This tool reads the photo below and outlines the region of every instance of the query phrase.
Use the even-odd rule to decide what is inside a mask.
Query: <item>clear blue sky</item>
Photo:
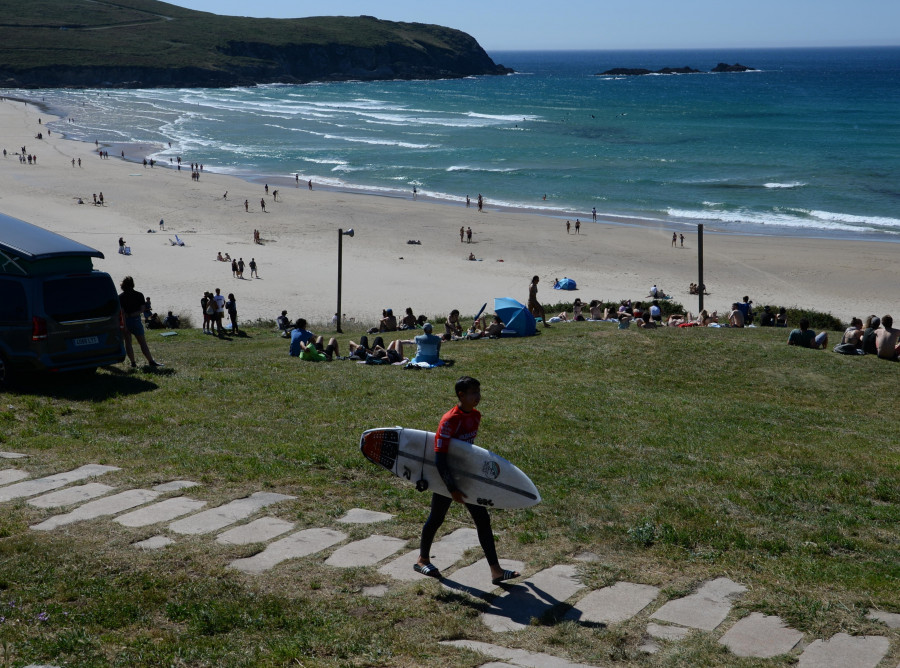
[[[326,15],[370,15],[389,20],[434,23],[459,29],[472,35],[487,50],[711,48],[814,46],[900,46],[900,0],[735,0],[544,0],[415,0],[310,2],[301,0],[268,0],[260,3],[246,0],[176,0],[171,4],[219,14],[281,18]]]

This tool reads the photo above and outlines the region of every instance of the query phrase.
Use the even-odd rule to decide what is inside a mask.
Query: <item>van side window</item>
[[[43,285],[44,308],[49,316],[57,322],[72,321],[117,315],[120,307],[117,293],[110,277],[104,273],[85,276],[72,276],[58,280],[47,280]]]
[[[7,279],[0,279],[0,323],[7,324],[18,324],[28,322],[28,315],[27,302],[24,287],[20,282]]]

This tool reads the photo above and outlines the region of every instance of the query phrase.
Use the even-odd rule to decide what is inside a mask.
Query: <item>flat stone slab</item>
[[[477,532],[470,528],[461,528],[444,536],[438,541],[432,544],[432,562],[443,574],[445,570],[451,568],[455,562],[462,558],[466,551],[479,546]],[[417,548],[379,567],[378,572],[389,576],[400,581],[415,581],[426,577],[414,571],[413,567],[419,557],[419,550]]]
[[[785,626],[783,620],[776,616],[769,616],[759,613],[753,613],[740,620],[725,633],[719,641],[735,654],[741,657],[771,658],[791,651],[803,638],[803,633]]]
[[[296,497],[275,493],[257,492],[247,497],[230,502],[221,506],[204,511],[192,516],[172,523],[168,528],[175,533],[192,535],[196,535],[214,532],[246,518],[265,507],[281,501],[294,499]]]
[[[171,520],[199,510],[206,505],[206,501],[192,499],[188,497],[181,496],[167,499],[138,510],[117,517],[114,521],[124,526],[131,527],[142,527]]]
[[[55,474],[41,478],[16,483],[0,489],[0,502],[8,501],[14,499],[34,496],[54,490],[69,484],[114,471],[120,471],[119,467],[90,464],[79,467],[71,471]]]
[[[35,530],[50,530],[73,523],[116,514],[129,509],[150,502],[160,494],[150,490],[134,489],[107,497],[88,502],[68,513],[54,516],[37,525],[30,527]]]
[[[499,585],[494,585],[491,580],[490,569],[486,559],[483,558],[473,564],[454,571],[450,576],[441,580],[441,584],[447,589],[464,592],[479,598],[483,598],[493,591],[497,589]],[[520,561],[500,559],[501,568],[522,572],[525,568],[525,563]],[[509,581],[508,585],[512,585],[522,581],[522,579]]]
[[[818,640],[811,643],[799,657],[798,666],[802,668],[875,668],[888,652],[890,644],[888,638],[880,636],[851,636],[844,633],[840,633],[833,636],[828,641]]]
[[[744,586],[734,582],[727,578],[719,578],[704,583],[697,592],[688,596],[668,602],[653,614],[651,618],[701,630],[712,631],[724,621],[732,607],[731,598],[747,590]]]
[[[0,471],[0,485],[5,485],[20,481],[31,476],[29,473],[16,469],[5,469]]]
[[[618,623],[631,619],[656,599],[659,593],[659,588],[653,586],[626,582],[619,582],[614,585],[590,592],[584,597],[567,612],[565,619],[586,623],[601,624],[605,625]]]
[[[531,622],[532,618],[539,618],[555,606],[564,602],[585,586],[577,580],[575,565],[556,565],[537,573],[519,584],[509,585],[509,593],[495,600],[490,609],[482,615],[482,621],[492,630],[496,632],[516,631],[526,628]]]
[[[14,459],[27,458],[29,455],[21,453],[7,452],[0,452],[0,459]]]
[[[689,629],[681,627],[657,624],[650,622],[647,627],[647,632],[652,638],[674,642],[682,640],[692,632]]]
[[[157,535],[142,541],[139,541],[132,544],[136,548],[149,551],[163,548],[174,543],[174,540],[165,536]]]
[[[530,668],[592,668],[588,664],[574,663],[549,654],[533,652],[517,649],[512,649],[490,643],[468,640],[455,640],[451,641],[440,641],[441,645],[474,651],[489,657],[500,659],[506,663],[494,663],[485,665],[492,666],[500,666],[509,665]]]
[[[177,480],[157,485],[151,488],[152,490],[160,492],[169,492],[178,491],[197,486],[200,484],[192,481],[182,480]]]
[[[369,524],[382,522],[392,519],[393,515],[386,513],[356,508],[348,510],[344,516],[337,520],[338,523],[355,524]]]
[[[51,508],[72,505],[103,496],[114,490],[114,487],[98,483],[88,483],[88,484],[62,489],[28,500],[26,504],[40,508]]]
[[[218,535],[215,541],[221,544],[243,545],[268,541],[292,530],[296,524],[274,517],[262,517],[247,524],[233,528]]]
[[[325,561],[327,565],[344,568],[371,566],[380,562],[402,549],[407,544],[406,540],[376,534],[362,540],[351,543],[338,549]]]
[[[895,629],[900,628],[900,614],[886,612],[874,609],[871,609],[867,615],[868,619],[882,622],[890,628]]]
[[[284,561],[304,557],[317,553],[345,540],[347,536],[340,532],[324,528],[313,528],[301,531],[269,544],[264,550],[251,557],[239,559],[232,561],[229,566],[246,573],[256,574],[269,570]]]

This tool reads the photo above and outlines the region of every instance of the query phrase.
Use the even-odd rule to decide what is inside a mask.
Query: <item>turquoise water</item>
[[[457,204],[482,192],[489,208],[510,207],[537,210],[554,215],[587,217],[594,206],[600,215],[672,227],[705,223],[709,229],[750,233],[898,240],[900,229],[900,48],[645,52],[492,52],[494,60],[517,70],[517,75],[436,81],[358,82],[220,89],[29,91],[75,121],[55,126],[75,138],[113,142],[153,141],[165,145],[155,157],[167,162],[170,156],[203,163],[206,169],[273,181],[297,174],[320,185],[408,197],[414,185],[422,196]],[[746,64],[761,71],[736,74],[624,77],[601,77],[594,74],[616,66],[656,68],[687,65],[707,71],[721,61]]]

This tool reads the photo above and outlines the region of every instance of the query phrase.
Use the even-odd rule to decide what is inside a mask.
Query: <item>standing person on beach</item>
[[[237,278],[243,279],[243,275],[245,264],[241,256],[237,263]]]
[[[257,263],[255,262],[255,258],[251,258],[251,261],[249,262],[249,266],[251,273],[251,278],[255,277],[259,278],[257,271]]]
[[[529,295],[527,305],[527,307],[533,316],[542,318],[543,326],[549,328],[550,326],[546,321],[545,311],[542,305],[538,302],[537,298],[539,275],[534,275],[529,288]]]
[[[226,301],[225,307],[228,313],[232,328],[232,333],[239,334],[236,305],[236,300],[233,293],[229,293],[227,303]]]
[[[262,198],[261,197],[260,203],[262,211],[263,212],[265,213],[266,209],[265,204],[265,200]]]
[[[597,223],[597,212],[596,207],[593,207],[592,210],[592,218],[593,222]]]
[[[441,579],[441,573],[431,562],[430,552],[435,536],[453,502],[464,504],[475,523],[479,540],[491,572],[491,580],[495,585],[521,576],[517,571],[505,570],[500,565],[488,511],[485,507],[466,502],[467,496],[459,490],[448,466],[448,458],[452,439],[456,438],[474,444],[482,415],[476,408],[481,398],[480,384],[478,380],[464,376],[455,383],[455,390],[458,401],[456,406],[445,414],[441,419],[436,432],[434,446],[436,468],[451,497],[432,494],[430,514],[422,529],[420,543],[420,554],[414,566],[415,571],[425,576]]]
[[[680,245],[682,249],[684,246],[684,233],[680,234]]]
[[[570,234],[571,224],[572,223],[568,220],[566,220],[566,228],[567,234]]]
[[[460,243],[463,243],[464,239],[465,231],[465,227],[463,226],[461,226],[460,231]]]
[[[674,232],[673,231],[672,238],[672,244],[671,242],[672,247],[676,247],[677,243],[677,234]]]
[[[221,337],[224,333],[223,321],[225,310],[225,297],[221,295],[220,288],[215,288],[215,294],[212,299],[215,305],[215,311],[213,315],[213,321],[217,331],[217,334]]]
[[[125,276],[120,285],[122,292],[119,296],[120,305],[124,314],[125,324],[125,343],[126,353],[132,368],[137,367],[132,341],[132,335],[136,338],[143,354],[151,367],[158,367],[163,365],[156,361],[151,354],[144,335],[144,329],[141,319],[141,315],[145,308],[146,300],[143,294],[135,290],[132,276]]]
[[[576,218],[575,225],[575,230],[576,234],[580,235],[580,228],[581,226],[580,219]]]
[[[249,210],[249,203],[247,199],[246,198],[244,204],[245,208],[245,212],[248,212]]]
[[[472,237],[472,231],[471,227],[468,227],[466,231],[467,243],[471,243]]]

